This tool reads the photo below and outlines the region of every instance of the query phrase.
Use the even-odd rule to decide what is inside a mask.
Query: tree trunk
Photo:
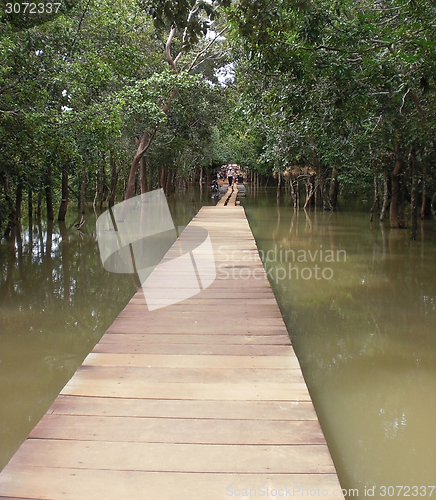
[[[291,173],[289,183],[292,197],[293,199],[293,204],[294,210],[297,210],[299,205],[298,194],[299,196],[298,190],[299,192],[298,179],[298,178],[294,180],[293,176]]]
[[[399,219],[400,227],[403,228],[407,227],[407,222],[405,216],[405,207],[407,195],[407,184],[409,176],[410,170],[410,165],[408,165],[403,175],[400,193],[400,197],[398,215]]]
[[[334,167],[332,171],[332,175],[329,192],[329,201],[331,209],[331,210],[335,210],[337,202],[338,190],[339,186],[337,176],[338,178],[338,171],[336,167]]]
[[[9,236],[11,233],[13,223],[15,216],[15,209],[13,201],[13,198],[9,182],[8,176],[4,173],[0,173],[3,185],[4,186],[5,198],[7,206],[7,211],[6,226],[4,234],[5,236]]]
[[[139,141],[137,151],[132,162],[125,194],[125,200],[129,199],[134,195],[135,189],[135,185],[136,173],[138,169],[141,159],[145,153],[151,145],[154,139],[158,129],[154,129],[151,133],[147,131],[144,133]],[[177,94],[177,90],[173,90],[173,91],[167,103],[163,106],[162,111],[167,114],[171,106],[173,100]]]
[[[118,173],[115,161],[111,154],[110,159],[111,169],[111,173],[110,192],[108,200],[108,206],[111,207],[114,205],[115,201],[116,194],[116,190],[118,178]]]
[[[427,186],[427,167],[428,166],[424,165],[422,177],[422,203],[420,213],[421,220],[425,218],[426,206]]]
[[[18,225],[20,221],[21,217],[21,210],[23,195],[23,186],[22,182],[19,182],[16,189],[15,207],[14,214],[13,225]]]
[[[281,198],[280,197],[281,181],[281,172],[278,172],[278,176],[277,191],[277,199]]]
[[[39,220],[41,219],[42,199],[42,192],[40,189],[38,192],[37,204],[36,215]]]
[[[173,169],[167,169],[166,182],[165,194],[170,194],[175,192],[175,187],[174,183],[175,173]]]
[[[159,183],[160,188],[164,189],[164,191],[166,190],[167,186],[166,187],[167,175],[167,170],[164,164],[161,167]]]
[[[80,191],[80,213],[84,215],[86,208],[86,170],[85,166],[82,166],[81,188]]]
[[[29,186],[28,191],[28,212],[29,224],[31,227],[31,223],[33,216],[33,193],[31,188]]]
[[[435,192],[432,198],[430,206],[433,216],[436,220],[436,192]]]
[[[143,155],[148,148],[151,143],[150,140],[150,134],[147,132],[145,132],[139,141],[137,151],[133,159],[132,164],[130,169],[128,181],[124,199],[126,200],[130,198],[134,195],[135,191],[136,174]]]
[[[58,221],[65,221],[67,210],[69,198],[68,178],[69,174],[68,169],[69,171],[69,165],[65,164],[62,170],[62,198],[59,210],[58,217]]]
[[[47,215],[47,219],[50,221],[54,220],[53,195],[52,197],[52,184],[51,179],[52,173],[51,164],[49,164],[48,163],[46,172],[45,193],[46,203]]]
[[[383,221],[385,217],[390,201],[389,185],[388,178],[388,173],[386,169],[383,172],[383,202],[382,209],[380,215],[380,221]]]
[[[27,199],[28,205],[28,217],[29,237],[29,246],[32,252],[33,250],[33,193],[31,188],[29,186],[27,194],[28,195]]]
[[[154,184],[153,173],[151,170],[149,170],[148,175],[149,180],[148,181],[148,191],[152,191],[153,189]]]
[[[390,208],[390,222],[391,228],[401,228],[399,216],[399,211],[400,189],[399,177],[403,164],[400,154],[400,149],[398,145],[396,148],[396,159],[394,169],[392,173],[392,194]]]
[[[313,177],[308,177],[305,182],[306,190],[306,198],[304,206],[305,211],[307,207],[312,200],[313,197],[315,193],[316,189]]]
[[[140,182],[141,194],[143,194],[147,192],[147,165],[145,156],[142,156],[141,160],[140,161]]]
[[[295,192],[294,208],[298,210],[300,206],[300,189],[299,185],[298,176],[295,180],[294,188]]]
[[[379,211],[379,191],[378,184],[377,175],[374,175],[374,202],[370,212],[370,219],[371,223],[373,220],[373,218],[374,210],[376,210],[378,215]]]
[[[103,203],[106,201],[108,194],[108,187],[107,183],[106,166],[106,159],[104,154],[102,154],[103,159],[101,167],[100,188],[100,209],[104,208],[103,207]]]
[[[416,165],[416,152],[413,147],[410,155],[411,171],[412,179],[411,202],[411,214],[412,218],[411,229],[411,240],[416,240],[417,232],[417,222],[418,194],[418,175]]]

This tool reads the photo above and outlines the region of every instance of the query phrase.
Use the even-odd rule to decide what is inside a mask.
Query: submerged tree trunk
[[[30,226],[31,226],[30,220],[31,221],[33,217],[33,193],[31,188],[28,188],[28,193],[27,191],[28,199],[28,214]]]
[[[104,154],[102,154],[102,160],[100,175],[101,173],[100,180],[100,209],[102,209],[103,205],[107,198],[108,194],[107,176],[106,173],[106,159]]]
[[[402,159],[400,155],[400,149],[397,145],[396,152],[396,159],[394,169],[392,173],[392,194],[390,208],[390,222],[391,228],[401,228],[402,226],[400,222],[399,213],[400,189],[399,175],[401,171],[403,164]]]
[[[411,215],[412,219],[411,228],[411,239],[416,241],[417,231],[417,221],[418,213],[417,215],[418,203],[418,175],[416,165],[416,152],[413,148],[410,155],[411,171],[412,179],[411,202]]]
[[[398,209],[400,227],[403,228],[407,227],[407,223],[405,215],[405,207],[407,196],[407,184],[409,177],[410,169],[410,165],[408,165],[403,175],[400,193],[399,210]]]
[[[80,191],[80,205],[79,209],[81,214],[84,214],[86,209],[86,170],[85,166],[82,166],[81,188]]]
[[[2,181],[3,187],[4,185],[5,198],[7,206],[7,211],[6,224],[5,233],[4,231],[5,236],[9,236],[11,233],[13,222],[15,215],[15,209],[13,201],[13,198],[11,190],[8,176],[4,173],[0,173]]]
[[[159,187],[165,190],[166,188],[166,169],[164,165],[161,165],[160,175],[159,182]]]
[[[69,165],[65,164],[62,170],[62,198],[59,210],[58,217],[58,221],[65,221],[67,210],[69,198],[68,178],[69,176]]]
[[[111,170],[111,174],[110,191],[108,199],[108,206],[111,207],[114,205],[115,201],[116,194],[116,190],[118,178],[118,172],[115,161],[111,154],[110,158]]]
[[[311,202],[316,190],[315,183],[313,177],[309,177],[305,179],[306,195],[306,201],[305,199],[304,209],[306,210],[307,207]]]
[[[386,169],[383,172],[383,200],[382,209],[380,213],[380,221],[383,221],[385,217],[390,201],[390,194],[389,190],[388,173]]]
[[[13,225],[18,225],[20,221],[21,217],[21,210],[23,195],[23,183],[19,182],[16,188],[15,206],[13,222]]]
[[[338,178],[338,171],[336,167],[334,167],[332,171],[332,175],[331,180],[329,192],[329,201],[331,209],[331,210],[335,210],[337,202],[338,190],[339,186],[337,176]]]
[[[370,220],[372,223],[373,219],[373,215],[375,210],[376,210],[378,215],[379,211],[379,191],[378,184],[377,175],[374,175],[374,202],[370,212]]]
[[[425,219],[426,206],[427,186],[427,167],[428,166],[424,165],[422,177],[422,202],[421,206],[420,215],[421,219]]]
[[[37,206],[36,211],[36,215],[38,219],[41,219],[42,200],[42,191],[40,190],[38,191]]]
[[[436,192],[435,192],[432,198],[431,203],[431,210],[434,218],[436,219]]]
[[[299,207],[299,188],[298,177],[294,179],[292,174],[291,173],[289,182],[290,186],[291,193],[293,200],[293,206],[296,211]]]
[[[175,185],[174,183],[175,173],[173,169],[167,169],[166,182],[165,193],[168,194],[175,192]]]
[[[52,173],[51,164],[48,164],[47,166],[45,184],[45,196],[46,200],[47,218],[49,220],[54,220],[54,214],[53,201],[52,190],[51,177]]]

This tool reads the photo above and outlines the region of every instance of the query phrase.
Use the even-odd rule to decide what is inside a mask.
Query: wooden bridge
[[[229,193],[227,206],[203,207],[190,224],[207,229],[213,245],[217,270],[216,281],[198,295],[179,303],[149,312],[141,288],[87,357],[51,407],[0,475],[0,499],[90,500],[153,499],[166,500],[213,500],[233,498],[277,497],[342,499],[339,481],[287,331],[265,273],[243,208],[235,205]],[[242,262],[236,256],[251,255],[250,261]],[[176,243],[169,253],[178,251]]]

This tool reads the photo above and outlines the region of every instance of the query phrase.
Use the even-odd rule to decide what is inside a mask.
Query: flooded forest
[[[101,264],[96,241],[96,219],[105,210],[136,195],[163,188],[175,225],[186,226],[202,206],[216,204],[211,185],[224,164],[240,165],[247,195],[241,200],[302,369],[343,487],[360,489],[399,484],[428,487],[435,478],[436,349],[436,4],[430,0],[255,0],[65,0],[60,3],[0,3],[0,470],[4,467],[83,360],[136,291],[134,276],[109,274]]]

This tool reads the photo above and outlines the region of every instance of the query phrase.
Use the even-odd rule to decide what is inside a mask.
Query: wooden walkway
[[[235,182],[230,186],[229,186],[227,191],[221,198],[218,202],[216,206],[221,207],[226,206],[231,207],[236,205],[237,203],[237,198],[238,194],[237,183]]]
[[[218,276],[211,286],[186,301],[149,312],[140,289],[105,334],[0,475],[0,499],[91,500],[213,500],[233,498],[280,497],[337,499],[342,497],[336,472],[283,320],[259,258],[254,240],[242,207],[203,207],[190,224],[207,229],[214,248]],[[240,262],[241,255],[250,255],[250,261]]]

